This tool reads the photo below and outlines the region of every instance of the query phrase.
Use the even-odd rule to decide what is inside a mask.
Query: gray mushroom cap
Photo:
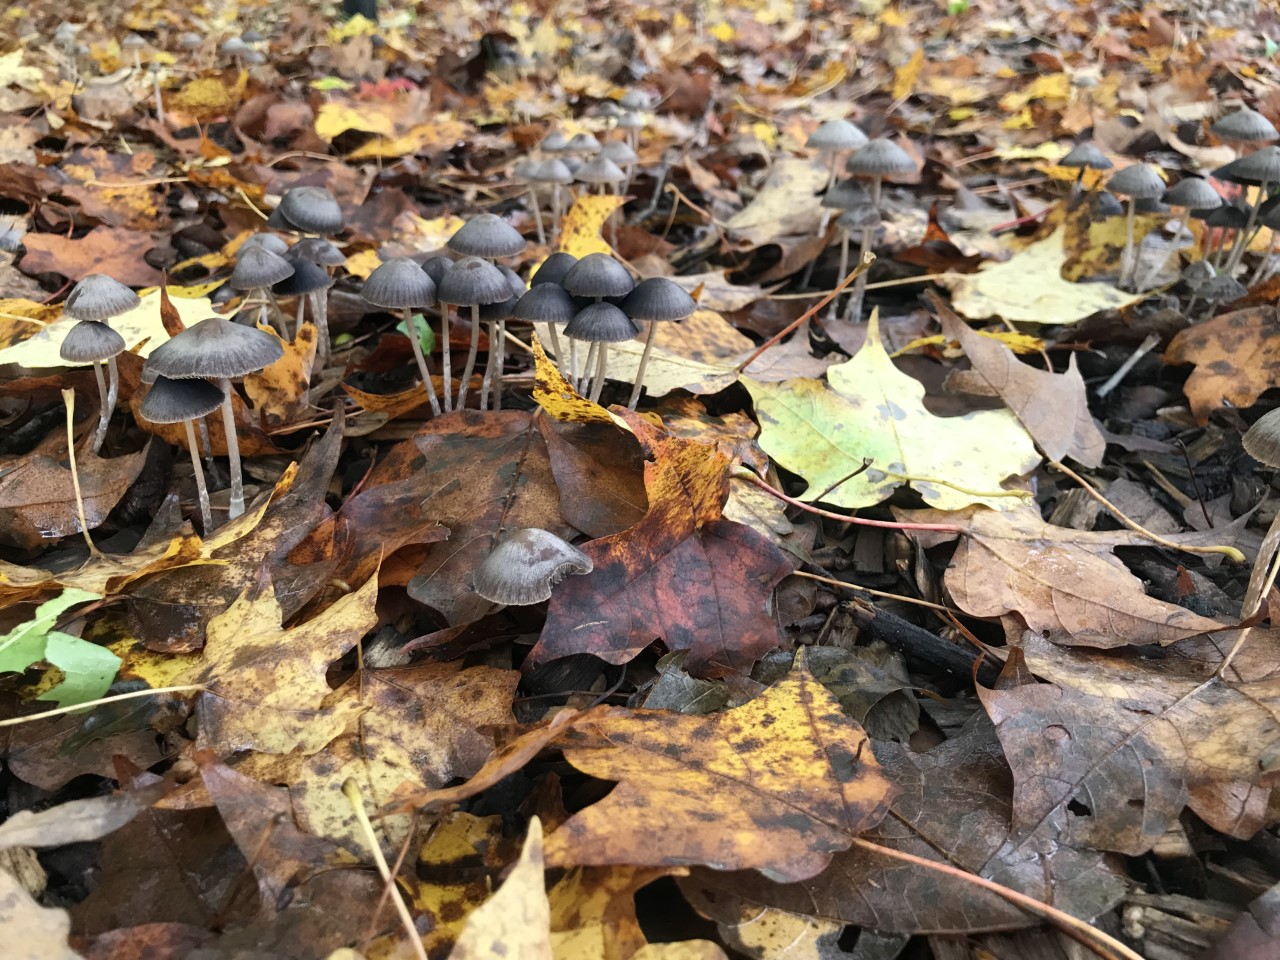
[[[333,280],[321,266],[303,258],[291,258],[294,268],[293,275],[272,286],[272,291],[279,296],[296,296],[308,294],[326,289],[333,284]]]
[[[322,266],[339,266],[346,262],[346,257],[338,247],[329,240],[319,237],[306,237],[297,241],[288,251],[289,259],[300,259]]]
[[[446,256],[438,255],[429,258],[422,263],[421,268],[430,278],[438,289],[440,283],[446,271],[453,265],[454,261]]]
[[[1231,229],[1242,229],[1248,221],[1248,213],[1244,210],[1232,203],[1225,203],[1215,208],[1206,210],[1193,210],[1191,215],[1203,220],[1206,225]]]
[[[226,397],[223,391],[216,385],[204,379],[186,379],[178,380],[157,376],[139,407],[139,415],[146,421],[157,424],[168,424],[202,418],[217,410]]]
[[[1238,142],[1267,142],[1280,139],[1280,131],[1261,113],[1246,106],[1242,107],[1221,117],[1211,125],[1210,130],[1221,139]]]
[[[568,148],[569,141],[561,131],[551,131],[539,142],[539,149],[544,152],[549,153],[564,153]]]
[[[1198,260],[1189,264],[1181,273],[1181,279],[1195,290],[1205,283],[1217,277],[1217,271],[1210,263],[1204,260]]]
[[[236,323],[221,317],[210,317],[189,327],[156,348],[147,359],[143,369],[151,378],[166,377],[172,379],[213,378],[228,379],[244,376],[261,370],[283,356],[283,346],[278,339],[254,327]],[[150,382],[148,376],[144,376],[144,382]]]
[[[237,290],[252,290],[270,287],[292,275],[295,267],[290,261],[260,245],[241,247],[236,260],[236,264],[228,281],[229,286]]]
[[[621,308],[610,303],[601,301],[590,304],[578,311],[566,326],[564,331],[567,336],[582,341],[612,343],[623,342],[634,339],[639,335],[639,328]]]
[[[1094,216],[1100,219],[1123,215],[1124,207],[1113,194],[1104,190],[1094,194]]]
[[[806,147],[822,151],[838,151],[861,148],[869,142],[862,130],[848,120],[834,119],[823,122],[806,140]]]
[[[612,185],[623,182],[626,178],[626,174],[611,160],[602,153],[598,154],[579,168],[574,175],[577,180],[584,183]]]
[[[476,306],[501,303],[511,298],[512,292],[508,279],[496,266],[481,258],[470,256],[456,262],[445,273],[439,286],[439,297],[441,302],[463,306]]]
[[[291,188],[284,193],[277,209],[289,224],[300,232],[327,235],[339,233],[343,229],[344,220],[341,208],[335,196],[327,188],[315,186],[299,186]]]
[[[539,183],[570,184],[573,180],[573,172],[564,161],[556,157],[552,157],[537,164],[530,172],[529,180]]]
[[[561,251],[550,254],[534,273],[530,280],[530,286],[550,283],[561,284],[565,275],[578,261],[574,255]]]
[[[847,210],[857,206],[870,203],[870,195],[864,186],[855,179],[847,179],[836,183],[823,194],[820,203],[823,208],[842,210]]]
[[[540,283],[531,287],[529,291],[519,298],[512,310],[512,315],[515,319],[531,322],[566,325],[577,312],[578,308],[570,295],[556,283]]]
[[[1106,154],[1091,141],[1085,141],[1076,145],[1063,157],[1058,162],[1059,166],[1071,168],[1084,168],[1096,170],[1112,169],[1114,164]]]
[[[288,243],[276,234],[268,232],[260,232],[252,235],[242,242],[239,253],[253,246],[259,246],[279,256],[285,256],[290,250]]]
[[[624,313],[633,320],[652,322],[666,322],[684,320],[696,310],[696,303],[685,289],[670,279],[662,277],[642,279],[620,304]]]
[[[1241,439],[1246,452],[1256,460],[1273,468],[1280,467],[1280,407],[1265,414],[1248,429]]]
[[[635,284],[630,274],[622,264],[607,253],[593,253],[579,260],[564,275],[561,284],[570,295],[585,297],[621,297],[631,292]]]
[[[472,218],[461,227],[449,238],[447,245],[450,250],[460,255],[490,258],[503,258],[517,255],[524,251],[526,243],[522,236],[503,218],[491,213],[485,213]]]
[[[1223,198],[1201,177],[1188,176],[1184,178],[1165,192],[1162,198],[1165,203],[1173,206],[1197,209],[1211,209],[1223,204]]]
[[[1236,279],[1225,273],[1221,273],[1200,286],[1196,291],[1197,296],[1209,303],[1229,303],[1245,296],[1248,292],[1247,288]]]
[[[1120,170],[1107,181],[1106,188],[1113,193],[1128,197],[1133,200],[1158,198],[1165,192],[1166,184],[1154,167],[1149,164],[1137,163]]]
[[[626,111],[638,111],[650,109],[651,104],[651,100],[647,93],[642,90],[632,88],[624,93],[619,101],[619,105]]]
[[[506,605],[527,605],[549,600],[554,586],[568,576],[590,573],[594,563],[585,553],[548,531],[536,528],[526,528],[515,531],[499,543],[474,572],[473,585],[477,594],[489,601]]]
[[[622,140],[611,140],[604,144],[600,155],[615,164],[622,166],[636,163],[639,157],[629,144]]]
[[[104,321],[127,312],[138,307],[141,301],[138,295],[128,287],[104,274],[89,274],[74,285],[63,304],[63,315],[78,320]]]
[[[123,352],[126,346],[124,338],[107,324],[99,321],[83,320],[72,327],[60,346],[59,354],[62,359],[75,364],[102,362]]]
[[[845,210],[836,221],[838,226],[847,231],[873,230],[879,227],[882,221],[881,213],[875,205],[868,202]]]
[[[637,111],[630,111],[625,112],[617,119],[616,124],[620,129],[631,130],[639,130],[644,128],[646,124],[643,116]]]
[[[1280,182],[1280,146],[1273,145],[1264,147],[1238,158],[1212,172],[1213,177],[1246,185],[1273,184]]]
[[[361,297],[375,306],[397,309],[431,306],[436,300],[437,289],[430,277],[416,262],[408,258],[400,257],[385,261],[368,276],[361,290]]]
[[[593,154],[600,151],[601,145],[599,141],[593,134],[586,132],[579,132],[569,139],[567,148],[569,152],[584,154]]]
[[[892,178],[915,174],[917,170],[915,162],[911,156],[894,141],[886,138],[879,138],[870,141],[852,154],[846,162],[846,169],[849,173],[866,177],[883,177]]]

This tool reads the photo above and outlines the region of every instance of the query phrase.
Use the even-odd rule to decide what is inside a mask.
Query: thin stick
[[[982,888],[1035,915],[1044,918],[1057,927],[1065,934],[1107,960],[1145,960],[1141,956],[1110,936],[1079,919],[1038,900],[963,870],[859,838],[853,838],[853,845],[873,853],[910,863]]]
[[[81,530],[91,557],[101,557],[102,555],[93,542],[89,533],[75,456],[74,417],[75,394],[73,389],[62,389],[62,394],[66,408],[66,424],[69,464]]]
[[[1153,533],[1129,518],[1082,477],[1058,461],[1049,461],[1050,466],[1065,474],[1080,485],[1086,492],[1106,508],[1118,520],[1128,528],[1158,545],[1184,552],[1198,554],[1221,554],[1240,564],[1247,562],[1245,555],[1237,548],[1225,545],[1201,546],[1178,544]]]
[[[427,960],[427,954],[414,924],[412,916],[395,882],[364,808],[362,792],[355,778],[348,778],[344,783],[342,789],[351,806],[356,819],[360,826],[380,874],[387,886],[403,926],[419,960]]]
[[[968,533],[967,529],[959,526],[943,524],[931,524],[874,520],[830,512],[795,499],[773,487],[752,471],[743,466],[736,466],[731,470],[730,475],[748,481],[787,504],[825,518],[857,525],[900,530],[913,530],[936,531],[964,534]]]
[[[119,701],[158,694],[190,692],[204,692],[208,690],[205,685],[196,684],[136,690],[87,702],[53,709],[19,717],[0,719],[0,727],[15,726],[66,714],[75,711],[81,711]]]
[[[790,575],[812,580],[836,587],[864,593],[882,598],[919,606],[946,613],[952,613],[947,607],[927,601],[877,590],[859,585],[798,570]]]

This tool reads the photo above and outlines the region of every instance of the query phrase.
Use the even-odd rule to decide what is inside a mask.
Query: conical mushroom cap
[[[1242,229],[1247,222],[1248,218],[1247,212],[1232,203],[1225,203],[1217,207],[1209,210],[1193,210],[1192,215],[1203,220],[1206,225],[1231,229]]]
[[[446,256],[438,255],[429,258],[422,263],[421,268],[430,278],[436,286],[437,290],[446,271],[453,265],[454,261]]]
[[[601,151],[601,156],[620,166],[636,163],[639,157],[629,144],[622,140],[611,140],[604,144]]]
[[[174,379],[209,378],[236,378],[261,370],[283,356],[283,346],[278,339],[254,327],[236,323],[221,317],[209,317],[184,330],[155,349],[145,362],[144,369],[153,376]]]
[[[593,253],[581,259],[568,270],[560,283],[572,296],[591,297],[623,297],[634,289],[634,281],[624,266],[607,253]]]
[[[635,111],[627,111],[622,114],[615,123],[620,129],[631,130],[639,130],[644,128],[646,124],[643,116]]]
[[[569,139],[567,148],[569,152],[584,154],[594,154],[600,151],[601,145],[598,139],[592,134],[585,132],[580,132]]]
[[[71,363],[89,363],[102,362],[123,352],[126,346],[124,338],[104,322],[85,320],[79,322],[70,330],[60,346],[60,357]]]
[[[621,310],[634,321],[659,322],[677,321],[685,319],[696,310],[696,303],[685,289],[670,279],[657,277],[641,280],[621,303]]]
[[[1236,159],[1212,172],[1212,176],[1218,179],[1225,180],[1247,185],[1274,184],[1280,182],[1280,146],[1266,146]]]
[[[243,242],[238,252],[242,252],[252,246],[260,246],[279,256],[285,256],[291,249],[284,239],[273,233],[267,232],[260,232],[252,235]]]
[[[612,185],[623,182],[626,178],[626,174],[611,160],[600,152],[577,170],[574,178],[584,183]]]
[[[156,424],[168,424],[201,418],[217,410],[224,403],[225,395],[218,386],[204,379],[191,379],[175,380],[160,376],[155,379],[139,407],[139,413],[143,420]]]
[[[525,249],[526,243],[522,236],[504,219],[494,214],[485,213],[472,218],[454,233],[447,242],[448,249],[458,254],[492,259],[518,255]]]
[[[332,285],[333,281],[322,267],[308,260],[300,258],[290,258],[294,268],[293,275],[272,286],[272,292],[279,296],[299,296],[325,289]]]
[[[436,302],[436,286],[422,268],[410,258],[401,257],[388,260],[375,269],[366,280],[361,291],[362,298],[373,305],[388,308],[399,309],[430,306]]]
[[[847,179],[836,183],[824,193],[820,202],[822,207],[828,209],[847,210],[857,206],[870,203],[870,195],[864,186],[855,179]]]
[[[306,237],[297,241],[288,251],[288,258],[305,260],[311,263],[323,266],[339,266],[346,262],[346,257],[337,246],[327,239],[320,237]]]
[[[551,131],[539,142],[539,149],[546,153],[563,153],[568,149],[569,141],[562,132],[556,131]]]
[[[1223,204],[1223,198],[1203,178],[1190,176],[1184,178],[1165,192],[1162,198],[1165,203],[1173,206],[1196,209],[1211,209]]]
[[[851,208],[843,212],[837,220],[837,225],[844,230],[851,231],[873,230],[879,227],[882,221],[881,213],[875,205],[868,202]]]
[[[530,179],[539,183],[570,184],[573,180],[573,173],[563,160],[553,157],[536,164],[530,174]]]
[[[1181,273],[1181,280],[1186,283],[1194,289],[1198,289],[1203,284],[1217,277],[1217,271],[1210,263],[1204,260],[1198,260],[1189,264]]]
[[[838,151],[861,148],[869,142],[862,130],[848,120],[834,119],[823,123],[807,138],[806,147],[822,151]]]
[[[1138,163],[1129,166],[1119,171],[1108,180],[1106,186],[1112,193],[1128,197],[1133,200],[1159,198],[1164,192],[1167,186],[1154,167],[1148,164]]]
[[[1123,215],[1125,211],[1124,207],[1114,195],[1104,190],[1095,194],[1093,201],[1094,206],[1093,211],[1095,218],[1102,219]]]
[[[516,272],[506,267],[498,267],[506,278],[512,295],[506,300],[499,303],[480,305],[479,312],[480,319],[487,322],[510,319],[513,315],[513,310],[519,299],[527,291],[524,282]]]
[[[846,169],[849,173],[866,177],[885,177],[892,178],[915,174],[917,170],[915,162],[910,155],[894,141],[884,138],[872,140],[852,154],[846,162]]]
[[[1210,130],[1221,139],[1238,142],[1268,142],[1280,139],[1280,131],[1261,113],[1246,106],[1225,115],[1211,125]]]
[[[650,107],[650,98],[644,91],[633,88],[624,93],[619,101],[619,105],[626,111],[637,111],[648,110]]]
[[[340,205],[332,193],[326,188],[315,186],[298,186],[287,190],[281,200],[278,209],[287,222],[300,232],[327,235],[337,234],[343,229],[344,221]]]
[[[295,266],[286,259],[272,252],[260,244],[241,248],[237,257],[236,264],[227,284],[237,290],[252,290],[270,287],[292,275]]]
[[[441,302],[463,306],[475,306],[505,302],[512,297],[510,282],[498,268],[486,260],[471,256],[458,261],[447,270],[439,286],[439,297]]]
[[[1084,168],[1096,170],[1104,170],[1113,168],[1114,164],[1092,141],[1085,141],[1076,145],[1062,158],[1058,162],[1059,166],[1071,168]]]
[[[1164,214],[1168,213],[1172,210],[1168,205],[1164,203],[1160,197],[1145,197],[1134,199],[1135,212],[1143,214]]]
[[[578,309],[572,298],[562,287],[555,283],[541,283],[534,286],[517,301],[512,310],[512,316],[516,319],[536,323],[566,324],[572,319]]]
[[[1209,303],[1229,303],[1245,296],[1248,292],[1246,287],[1228,274],[1223,273],[1216,276],[1199,287],[1196,292],[1197,296]]]
[[[639,334],[639,327],[618,307],[603,301],[590,304],[578,311],[565,328],[565,334],[571,338],[584,341],[612,343],[635,339]]]
[[[1273,468],[1280,467],[1280,407],[1265,414],[1249,428],[1243,436],[1242,443],[1246,452],[1256,460]]]
[[[139,297],[133,290],[104,274],[89,274],[76,283],[69,293],[63,305],[63,315],[78,320],[104,321],[127,312],[137,307],[141,301]]]
[[[527,605],[550,599],[553,586],[569,575],[591,573],[594,563],[585,553],[548,531],[536,528],[525,528],[514,532],[498,544],[474,572],[473,583],[476,593],[489,601],[506,605]]]
[[[573,255],[566,252],[554,252],[547,257],[530,278],[530,287],[548,283],[561,284],[565,275],[577,262],[577,258]]]

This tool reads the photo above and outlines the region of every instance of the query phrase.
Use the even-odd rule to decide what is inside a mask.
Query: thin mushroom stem
[[[570,347],[569,370],[567,374],[567,378],[576,391],[579,366],[579,358],[578,339],[569,337]]]
[[[608,350],[607,344],[601,343],[598,351],[596,375],[591,388],[589,399],[594,403],[598,402],[606,379]]]
[[[535,220],[538,238],[540,244],[545,244],[547,242],[539,200],[536,189],[536,185],[531,183],[529,187],[530,204],[534,213]]]
[[[304,320],[305,312],[306,297],[301,295],[296,298],[294,339],[297,339],[301,331]]]
[[[91,557],[103,556],[94,543],[90,535],[79,478],[75,454],[74,419],[75,393],[73,389],[61,390],[66,410],[66,426],[68,450],[68,462],[75,496],[80,528]]]
[[[161,124],[165,124],[165,115],[158,72],[153,71],[152,75],[157,121]]]
[[[98,387],[100,402],[100,413],[92,448],[94,455],[98,454],[105,439],[110,417],[110,409],[107,398],[107,387],[103,372],[104,363],[96,362],[92,364]]]
[[[1131,280],[1136,264],[1136,257],[1134,247],[1134,242],[1136,211],[1136,200],[1131,197],[1127,199],[1126,228],[1126,244],[1122,260],[1120,283],[1120,287],[1127,287]]]
[[[632,392],[628,402],[628,409],[635,410],[643,391],[643,379],[656,337],[657,321],[650,321],[641,358],[637,370]]]
[[[1227,273],[1233,273],[1240,263],[1251,242],[1255,224],[1262,204],[1268,198],[1270,183],[1266,180],[1261,180],[1259,187],[1259,195],[1257,203],[1251,205],[1245,226],[1227,261],[1226,267]]]
[[[331,347],[327,316],[327,290],[321,290],[309,295],[312,300],[312,315],[317,328],[317,368],[322,369],[326,364],[330,354]]]
[[[414,355],[428,398],[431,409],[434,416],[439,416],[441,412],[440,405],[415,326],[412,320],[412,308],[406,307],[404,311],[404,321]]]
[[[442,356],[443,400],[444,412],[453,412],[453,389],[451,363],[451,350],[450,337],[451,329],[448,304],[440,303],[439,307],[441,312],[440,335],[440,341]]]
[[[468,393],[470,380],[474,370],[479,347],[480,323],[478,305],[471,305],[470,314],[471,335],[467,358],[463,373],[458,395],[457,406],[458,411],[465,409],[466,399]]]
[[[284,338],[288,341],[289,337],[287,327],[287,323],[283,309],[274,293],[268,288],[264,288],[270,303],[274,309],[279,323],[279,327]]]
[[[558,241],[560,236],[561,228],[561,224],[563,217],[563,209],[561,191],[561,185],[557,183],[552,185],[552,213],[553,217],[552,230],[552,237],[553,241]]]
[[[494,404],[493,409],[497,411],[502,409],[503,370],[506,356],[506,319],[498,321],[497,340],[497,357],[494,374]]]
[[[114,356],[107,359],[108,376],[107,387],[103,416],[98,429],[103,439],[105,438],[106,428],[117,403],[119,392],[119,371]],[[100,444],[100,439],[95,436],[95,454]]]
[[[489,348],[481,387],[480,410],[487,409],[496,366],[499,361],[499,322],[495,320],[488,323]]]
[[[854,285],[854,289],[846,311],[846,318],[856,323],[861,317],[867,284],[867,271],[858,274]],[[874,229],[864,229],[861,234],[859,253],[860,262],[866,263],[867,254],[873,245],[874,237]],[[870,193],[872,205],[878,210],[880,206],[882,189],[882,177],[872,177],[872,185]]]
[[[183,420],[196,484],[201,515],[203,533],[207,536],[213,527],[212,515],[210,501],[204,473],[200,460],[197,440],[192,419]]]
[[[598,343],[593,341],[589,345],[582,371],[575,384],[575,391],[583,396],[587,396],[589,392],[589,384],[594,366],[597,362]]]
[[[566,359],[562,351],[561,345],[555,322],[550,322],[546,324],[551,345],[556,358],[557,365],[562,375],[568,376],[566,363]]]
[[[229,379],[222,378],[218,381],[225,394],[221,409],[229,461],[230,485],[230,501],[228,515],[229,519],[234,519],[245,513],[245,504],[241,461],[232,402],[232,389]]]

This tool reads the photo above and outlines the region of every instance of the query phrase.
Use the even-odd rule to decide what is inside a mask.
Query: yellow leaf
[[[1003,343],[1015,354],[1026,354],[1038,352],[1044,348],[1044,341],[1037,337],[1006,330],[997,331],[976,331],[977,335]],[[913,340],[890,355],[893,359],[927,346],[945,347],[954,341],[942,334],[938,334]]]
[[[222,76],[199,77],[191,81],[174,93],[163,98],[166,108],[186,114],[198,121],[209,121],[231,113],[240,103],[247,87],[248,72],[240,70],[230,86]]]
[[[580,259],[592,253],[612,254],[612,249],[602,236],[601,229],[610,216],[625,203],[625,198],[611,195],[578,197],[564,218],[558,247],[560,251],[569,253]]]
[[[487,960],[494,957],[518,957],[530,960],[551,960],[550,907],[545,887],[542,831],[540,819],[536,815],[531,819],[522,853],[496,893],[469,916],[448,960]]]
[[[615,418],[602,407],[580,396],[547,355],[536,331],[531,341],[535,359],[535,382],[533,397],[536,403],[556,420],[568,423],[615,422]]]
[[[726,22],[721,21],[711,26],[708,31],[716,40],[723,43],[727,43],[733,40],[736,35],[734,28]]]
[[[244,377],[245,390],[253,404],[255,412],[264,417],[269,425],[276,426],[294,421],[302,416],[309,406],[309,383],[318,345],[318,329],[312,322],[305,322],[292,342],[285,342],[273,328],[262,326],[257,328],[281,342],[283,353],[280,358],[260,372]]]
[[[469,129],[466,124],[441,114],[430,123],[417,125],[402,134],[373,140],[361,146],[348,155],[348,159],[357,160],[361,159],[392,158],[430,152],[435,149],[449,148],[465,137]]]
[[[905,27],[908,22],[904,14],[895,7],[891,6],[884,9],[881,15],[880,20],[881,25],[887,27]]]
[[[1013,91],[1000,98],[1000,106],[1004,111],[1013,113],[1021,110],[1034,100],[1057,101],[1065,102],[1070,99],[1071,90],[1069,78],[1066,73],[1039,75],[1021,90]]]
[[[922,47],[918,47],[911,56],[907,63],[896,69],[891,95],[895,101],[904,99],[911,94],[919,77],[925,61],[924,51]]]
[[[348,102],[330,101],[321,105],[315,119],[315,129],[318,136],[327,141],[331,141],[344,132],[352,130],[377,134],[387,137],[394,137],[396,130],[392,104],[384,102]]]
[[[383,262],[381,257],[376,249],[371,248],[348,255],[343,268],[352,275],[365,280]]]

